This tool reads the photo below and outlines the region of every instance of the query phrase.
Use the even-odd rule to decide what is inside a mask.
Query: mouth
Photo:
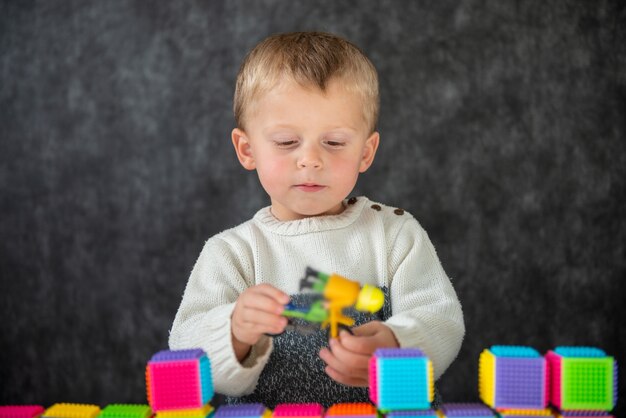
[[[321,185],[312,183],[304,183],[302,184],[298,184],[294,186],[297,189],[304,192],[316,192],[321,190],[325,188],[326,186]]]

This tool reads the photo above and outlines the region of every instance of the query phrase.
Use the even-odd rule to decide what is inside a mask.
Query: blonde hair
[[[237,126],[243,130],[246,113],[253,102],[287,77],[304,86],[314,86],[325,92],[327,85],[332,78],[340,79],[344,88],[361,96],[363,103],[363,115],[372,132],[375,131],[379,110],[379,101],[378,78],[375,67],[358,47],[346,40],[331,34],[319,32],[295,32],[270,36],[254,47],[245,58],[238,73],[234,98],[234,113]]]

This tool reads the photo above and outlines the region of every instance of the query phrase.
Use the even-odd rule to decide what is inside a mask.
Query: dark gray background
[[[168,332],[189,274],[206,238],[245,220],[268,201],[255,176],[239,167],[230,143],[232,93],[237,70],[247,50],[273,32],[318,29],[341,34],[363,48],[379,70],[382,99],[380,126],[382,142],[374,167],[362,177],[355,193],[411,211],[427,230],[463,304],[468,332],[459,357],[439,383],[445,401],[477,401],[477,367],[479,351],[494,344],[525,344],[544,352],[558,345],[593,345],[624,361],[624,281],[626,270],[626,49],[626,11],[621,1],[116,1],[1,1],[0,5],[0,404],[73,402],[94,403],[145,402],[144,365],[152,354],[166,347]]]

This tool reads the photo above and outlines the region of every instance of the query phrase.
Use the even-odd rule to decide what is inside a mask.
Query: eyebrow
[[[279,124],[267,128],[262,130],[262,134],[266,135],[275,133],[279,133],[283,131],[295,131],[299,129],[296,126],[287,124]],[[334,128],[324,129],[322,130],[326,133],[341,132],[357,133],[358,131],[357,129],[350,127],[332,127]]]

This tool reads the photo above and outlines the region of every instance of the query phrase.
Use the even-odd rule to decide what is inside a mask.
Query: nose
[[[322,167],[322,161],[319,150],[317,150],[315,146],[309,146],[302,149],[302,153],[299,155],[297,162],[298,168],[313,168],[318,169]]]

